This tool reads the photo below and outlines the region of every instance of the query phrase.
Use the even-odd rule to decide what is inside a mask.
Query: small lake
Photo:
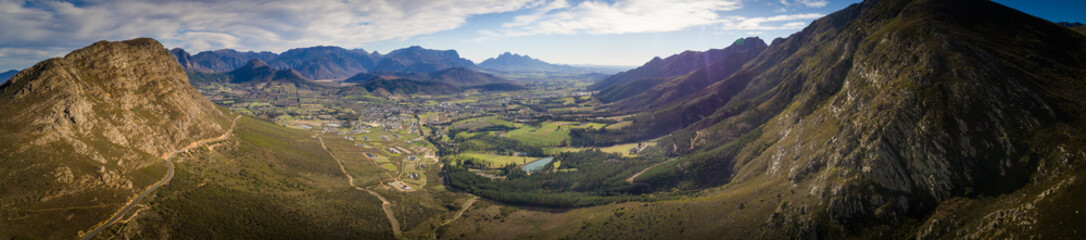
[[[547,164],[551,163],[554,159],[553,157],[549,157],[545,158],[542,158],[529,163],[524,165],[523,168],[526,172],[531,173],[542,169]]]

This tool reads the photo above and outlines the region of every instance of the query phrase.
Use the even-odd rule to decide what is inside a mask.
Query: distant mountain
[[[374,67],[381,56],[375,52],[369,53],[361,49],[349,50],[338,47],[322,46],[315,47],[292,49],[282,53],[272,61],[267,62],[271,65],[281,69],[292,69],[297,71],[302,75],[310,79],[341,79],[349,77],[359,73],[365,72]]]
[[[744,64],[758,56],[767,46],[764,41],[756,37],[737,39],[731,46],[718,51],[707,52],[710,56],[720,54],[720,59],[710,59],[711,64],[693,71],[689,73],[669,78],[646,78],[614,84],[602,89],[595,95],[603,102],[616,102],[611,108],[632,111],[636,111],[662,105],[666,105],[672,101],[680,99],[702,90],[706,87],[734,73],[741,68]]]
[[[169,51],[175,58],[180,65],[185,69],[190,71],[208,73],[213,72],[212,70],[207,68],[200,64],[195,61],[192,55],[191,55],[183,49],[179,48],[175,48]]]
[[[1086,25],[1086,24],[1085,24],[1078,22],[1058,22],[1059,25],[1070,28],[1073,28]]]
[[[7,81],[20,71],[17,70],[9,70],[0,74],[0,84],[1,84]]]
[[[497,72],[508,73],[591,73],[591,69],[577,67],[566,65],[553,64],[532,58],[526,55],[522,55],[505,52],[497,57],[488,59],[477,65],[479,68]]]
[[[292,49],[280,54],[268,52],[240,52],[229,49],[201,52],[192,57],[182,49],[171,50],[178,62],[187,70],[205,73],[215,73],[231,71],[240,67],[252,60],[260,60],[272,66],[282,69],[294,69],[307,78],[312,79],[341,79],[366,71],[374,66],[381,55],[375,52],[370,53],[361,49],[349,50],[337,47],[318,46],[314,47]]]
[[[79,232],[91,229],[160,178],[164,172],[163,157],[199,140],[220,136],[230,127],[230,115],[203,97],[190,85],[182,68],[161,44],[151,39],[136,39],[122,42],[101,41],[58,58],[50,59],[37,64],[0,86],[0,130],[0,185],[0,198],[5,210],[0,213],[1,235],[29,236],[42,239],[74,239]],[[42,209],[46,208],[83,209],[76,211],[45,211],[13,219],[11,209]]]
[[[364,88],[369,93],[383,97],[388,97],[382,95],[395,94],[428,94],[432,95],[453,94],[462,90],[460,88],[440,82],[415,80],[404,78],[389,77],[377,77],[362,81],[359,85],[345,88],[339,92],[362,92],[354,90],[354,88]]]
[[[1081,23],[1077,22],[1072,23],[1068,22],[1060,22],[1056,23],[1058,24],[1065,27],[1071,28],[1071,29],[1083,34],[1086,34],[1086,24]]]
[[[410,93],[416,92],[439,93],[450,93],[448,90],[471,89],[502,91],[523,89],[523,86],[502,78],[461,67],[456,67],[429,73],[410,72],[404,73],[377,72],[373,73],[362,73],[347,79],[346,82],[353,82],[368,86],[367,89],[381,87],[388,91]]]
[[[435,50],[427,49],[417,46],[395,50],[383,56],[371,71],[399,72],[420,72],[427,73],[457,67],[474,68],[475,64],[471,61],[460,57],[458,53],[454,50]]]
[[[296,88],[315,89],[325,89],[326,87],[310,81],[296,71],[291,69],[278,70],[258,59],[254,59],[245,65],[229,72],[223,73],[191,73],[190,78],[194,86],[203,87],[213,83],[222,84],[230,84],[239,85],[250,90],[255,90],[267,88],[272,89],[278,86],[289,85]]]
[[[1086,97],[1086,35],[1073,33],[1064,27],[990,1],[972,0],[867,0],[821,18],[786,39],[776,40],[763,53],[734,72],[700,91],[636,116],[628,129],[651,139],[668,133],[657,143],[677,158],[633,180],[657,190],[720,188],[723,193],[700,203],[684,202],[679,212],[709,216],[752,216],[746,220],[721,225],[724,229],[702,232],[706,236],[757,228],[746,236],[765,239],[822,239],[863,238],[970,239],[1075,238],[1083,222],[1067,225],[1070,213],[1086,209],[1076,203],[1082,196],[1084,171],[1085,155]],[[608,131],[572,130],[573,139],[602,140],[617,136]],[[670,208],[659,207],[653,217],[677,214]],[[658,228],[683,227],[660,220]],[[644,224],[640,223],[608,225],[616,229]],[[653,212],[653,206],[633,212]]]
[[[686,51],[682,53],[670,56],[664,59],[656,57],[645,64],[632,70],[624,71],[602,80],[588,87],[588,90],[601,90],[611,86],[637,80],[655,78],[659,79],[668,78],[685,74],[700,68],[708,66],[723,57],[723,49],[711,49],[705,52],[693,51]]]
[[[269,52],[241,52],[231,49],[223,49],[219,50],[201,52],[194,55],[191,58],[197,65],[207,69],[211,72],[224,72],[233,70],[244,65],[254,59],[259,59],[265,62],[271,61],[277,57],[277,54]]]

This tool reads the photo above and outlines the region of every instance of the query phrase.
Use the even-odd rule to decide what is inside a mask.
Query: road
[[[368,189],[361,188],[355,185],[353,177],[348,173],[343,162],[336,158],[332,152],[328,149],[323,140],[318,134],[312,135],[317,138],[323,149],[339,164],[341,171],[345,174],[349,181],[348,184],[358,190],[362,190],[367,192],[379,198],[382,203],[382,208],[386,215],[389,221],[395,237],[399,238],[402,234],[399,225],[398,220],[394,216],[391,209],[391,203],[377,193]]]
[[[467,200],[456,215],[452,218],[447,220],[440,225],[443,226],[448,224],[454,221],[460,217],[467,210],[471,207],[471,205],[479,199],[479,197],[473,195],[471,199]]]
[[[377,193],[371,190],[367,189],[357,188],[363,190],[379,198],[382,202],[382,208],[390,222],[393,232],[395,237],[400,238],[402,234],[399,225],[398,220],[394,216],[391,209],[391,203]]]
[[[178,154],[203,145],[207,143],[224,140],[228,138],[236,126],[236,121],[242,117],[239,114],[233,121],[229,130],[221,136],[214,138],[207,139],[196,141],[185,147],[168,154],[164,154],[163,158],[168,167],[166,176],[160,181],[153,185],[138,196],[118,212],[110,219],[93,230],[84,235],[79,239],[84,240],[89,239],[112,224],[121,219],[124,215],[128,211],[142,200],[147,195],[170,181],[174,174],[174,164],[169,160]]]
[[[634,179],[636,178],[648,170],[654,168],[658,166],[666,163],[671,162],[676,159],[669,159],[669,160],[652,165],[644,169],[633,175],[627,179],[626,178],[626,182],[633,183]]]

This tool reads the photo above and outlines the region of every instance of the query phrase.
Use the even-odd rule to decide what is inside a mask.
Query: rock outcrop
[[[0,180],[0,201],[5,207],[32,208],[43,206],[61,207],[100,204],[117,204],[157,179],[163,168],[148,168],[162,165],[162,157],[194,141],[221,135],[230,124],[226,113],[204,98],[190,85],[182,67],[160,43],[151,39],[135,39],[121,42],[101,41],[60,58],[49,59],[19,73],[0,88],[0,126]],[[0,219],[21,219],[14,222],[5,221],[0,225],[13,226],[30,223],[46,214],[27,218],[4,216]],[[79,218],[105,218],[104,212],[93,211]],[[41,176],[51,176],[51,180],[43,181]],[[89,227],[77,224],[69,227]]]
[[[674,146],[675,154],[688,155],[678,161],[679,173],[649,180],[665,186],[717,186],[721,184],[745,184],[780,181],[784,189],[766,189],[766,192],[794,192],[792,197],[776,196],[782,204],[772,216],[765,216],[768,236],[805,238],[832,236],[903,224],[918,217],[924,219],[940,208],[961,209],[945,205],[954,199],[995,196],[1048,187],[1052,182],[1082,173],[1071,169],[1085,160],[1086,101],[1081,96],[1086,87],[1086,37],[1052,23],[988,1],[881,0],[866,1],[819,19],[799,33],[778,41],[736,73],[679,102],[658,109],[635,120],[634,128],[686,128],[660,144]],[[941,223],[932,223],[933,233],[958,220],[969,226],[991,224],[992,228],[979,227],[959,233],[962,237],[1011,224],[1032,224],[1037,206],[1016,198],[1003,198],[1008,204],[978,211],[985,217],[948,217]],[[983,238],[1015,235],[977,235]]]

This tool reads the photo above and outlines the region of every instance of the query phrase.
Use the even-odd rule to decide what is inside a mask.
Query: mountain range
[[[83,236],[117,213],[118,206],[134,206],[140,214],[120,214],[118,224],[101,232],[100,238],[312,238],[323,239],[404,238],[404,231],[423,237],[581,239],[886,239],[1077,239],[1086,225],[1081,201],[1086,195],[1086,77],[1086,36],[1071,26],[1053,23],[986,0],[867,0],[817,19],[798,33],[767,43],[758,38],[743,38],[722,49],[683,52],[607,78],[589,87],[604,105],[593,119],[621,118],[627,127],[535,127],[532,133],[570,132],[568,146],[587,148],[582,153],[615,157],[598,163],[611,168],[620,161],[648,161],[642,157],[620,157],[592,149],[652,140],[661,161],[637,173],[631,168],[590,181],[617,180],[652,202],[614,202],[579,208],[547,209],[507,205],[473,196],[461,201],[442,184],[389,196],[388,168],[404,169],[408,164],[381,166],[347,136],[287,128],[240,116],[211,103],[192,86],[226,85],[257,94],[291,89],[283,100],[299,104],[298,90],[383,92],[387,94],[445,93],[476,88],[519,89],[519,85],[487,73],[454,52],[411,47],[383,55],[327,46],[281,54],[221,50],[191,55],[178,48],[168,51],[156,40],[102,41],[20,71],[0,86],[0,90],[0,238],[68,239]],[[132,197],[173,176],[176,161],[176,178],[142,204]],[[307,75],[343,78],[354,86],[327,86],[307,79]],[[510,65],[544,66],[529,58],[510,54]],[[474,133],[466,143],[473,146],[487,138],[514,141],[485,133]],[[476,124],[537,125],[485,117]],[[515,176],[495,180],[468,173],[486,183],[520,181]],[[560,154],[562,164],[584,164],[572,154]],[[423,177],[449,178],[432,168]],[[519,131],[496,126],[505,136]],[[567,98],[576,105],[592,99]],[[557,197],[548,192],[532,199]],[[551,98],[540,103],[558,105]]]
[[[1086,24],[1081,23],[1077,22],[1072,23],[1068,22],[1058,22],[1059,25],[1070,28],[1080,33],[1085,34],[1086,34]]]
[[[277,69],[292,69],[308,79],[320,80],[327,79],[345,79],[361,73],[381,72],[402,73],[422,72],[428,73],[457,67],[510,75],[547,73],[545,74],[583,75],[604,73],[608,74],[620,71],[621,67],[601,66],[578,66],[551,64],[525,56],[506,52],[495,58],[488,59],[478,66],[468,59],[461,58],[455,50],[435,50],[414,46],[396,50],[384,55],[377,52],[367,52],[361,49],[350,50],[332,46],[318,46],[306,48],[295,48],[279,54],[268,52],[241,52],[229,49],[202,52],[192,55],[179,47],[171,50],[178,62],[188,71],[204,73],[218,73],[231,71],[243,66],[251,60],[258,59]]]
[[[345,82],[358,83],[366,87],[371,92],[379,88],[389,92],[409,94],[419,93],[438,94],[446,94],[453,90],[462,89],[498,90],[503,91],[525,89],[520,84],[489,74],[476,71],[463,67],[455,67],[427,73],[417,72],[385,72],[363,73],[348,78]]]
[[[743,193],[685,205],[678,214],[709,212],[719,216],[756,215],[764,218],[747,220],[761,227],[750,233],[763,238],[838,238],[846,236],[893,236],[915,238],[1004,238],[1029,235],[1072,236],[1071,229],[1058,229],[1066,203],[1084,195],[1070,188],[1084,172],[1079,165],[1085,158],[1086,100],[1077,95],[1086,91],[1086,35],[989,1],[868,0],[818,19],[800,32],[774,43],[731,75],[717,78],[712,85],[672,103],[638,114],[631,127],[647,138],[673,131],[662,143],[680,157],[635,179],[657,189],[680,188],[697,189],[718,187]],[[741,231],[743,224],[728,226],[689,234],[696,236],[720,236],[726,232]],[[760,199],[766,203],[729,210],[718,207],[742,199]],[[620,138],[602,130],[584,132],[602,140]]]
[[[600,88],[597,98],[606,103],[613,102],[612,109],[630,111],[636,111],[657,106],[667,105],[675,100],[683,98],[701,90],[726,76],[730,76],[746,63],[760,54],[768,46],[761,39],[753,37],[738,40],[727,48],[702,52],[696,52],[690,51],[664,59],[657,58],[645,65],[637,69],[615,75],[590,87]],[[675,68],[668,66],[703,66],[690,72],[676,75]],[[666,76],[661,78],[653,76]]]
[[[478,64],[478,67],[486,70],[505,73],[579,73],[583,74],[592,73],[593,69],[583,67],[579,67],[567,65],[553,64],[532,58],[526,55],[522,55],[506,52],[494,58],[489,58]]]

